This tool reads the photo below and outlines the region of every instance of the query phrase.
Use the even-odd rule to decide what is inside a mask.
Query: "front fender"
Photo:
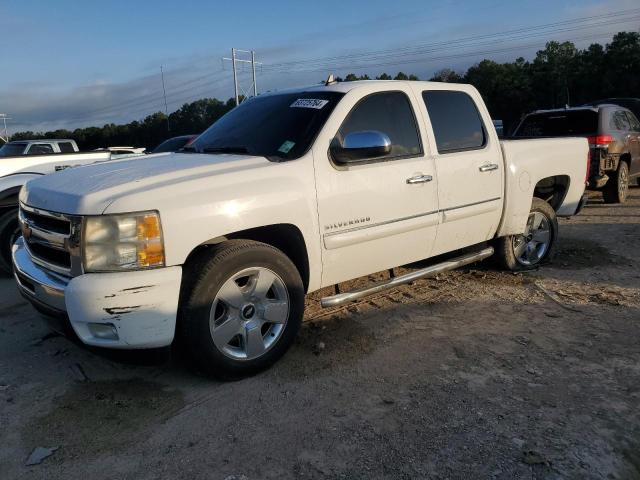
[[[320,281],[321,269],[319,231],[311,153],[295,161],[280,163],[270,163],[242,171],[226,173],[213,177],[195,178],[172,185],[163,185],[118,199],[108,206],[104,213],[116,213],[130,211],[159,210],[164,236],[166,262],[168,266],[183,265],[190,253],[199,246],[240,231],[279,224],[291,224],[300,230],[306,245],[310,270],[309,289],[313,290]]]

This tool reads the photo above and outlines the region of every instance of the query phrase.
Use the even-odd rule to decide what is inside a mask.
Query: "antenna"
[[[325,86],[329,86],[329,85],[337,83],[337,82],[335,79],[333,74],[329,74],[329,75],[326,81],[325,82]]]

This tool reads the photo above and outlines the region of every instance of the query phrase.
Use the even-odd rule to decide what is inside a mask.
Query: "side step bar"
[[[463,255],[423,269],[400,276],[360,289],[325,297],[321,299],[321,306],[325,308],[338,306],[389,289],[423,278],[434,276],[440,273],[454,269],[485,259],[494,254],[494,250],[491,246],[476,252]]]

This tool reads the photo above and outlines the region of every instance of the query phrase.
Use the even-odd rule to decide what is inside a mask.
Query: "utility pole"
[[[168,110],[166,96],[165,82],[164,81],[163,66],[161,65],[160,67],[163,91],[165,108],[165,114],[167,118],[167,128],[168,134],[170,131],[169,117]]]
[[[254,96],[257,96],[257,83],[256,78],[255,57],[255,51],[251,50],[251,56],[252,74],[253,82]]]
[[[238,106],[240,102],[239,98],[241,89],[244,98],[248,98],[247,92],[242,87],[239,81],[237,69],[237,64],[251,64],[252,72],[252,82],[253,96],[257,96],[256,65],[261,65],[261,62],[256,62],[255,57],[255,51],[242,50],[234,48],[231,49],[231,58],[223,57],[222,60],[230,61],[232,62],[235,102]],[[238,58],[238,53],[251,54],[251,60]]]
[[[11,117],[8,117],[7,114],[0,114],[0,119],[4,120],[3,121],[4,131],[4,136],[0,135],[0,140],[1,140],[5,143],[9,143],[9,137],[7,127],[7,120],[11,119]]]

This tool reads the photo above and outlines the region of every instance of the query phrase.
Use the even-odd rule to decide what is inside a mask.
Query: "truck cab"
[[[68,139],[44,139],[42,140],[27,140],[11,141],[0,147],[0,157],[5,157],[23,155],[44,155],[49,154],[72,153],[79,151],[75,141]]]

